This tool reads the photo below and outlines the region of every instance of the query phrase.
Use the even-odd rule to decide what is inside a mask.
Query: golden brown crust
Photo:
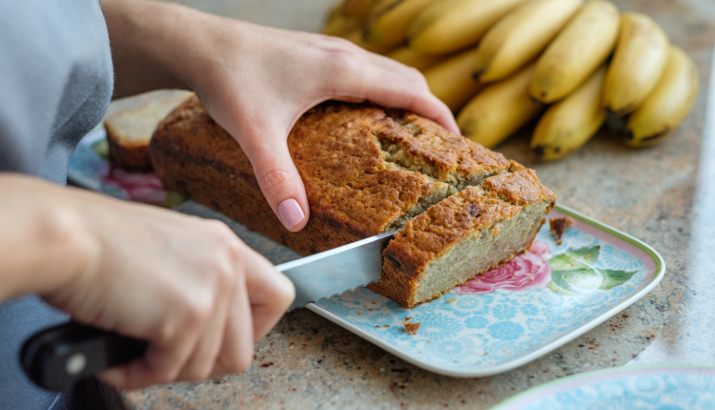
[[[506,173],[490,177],[484,180],[482,186],[484,190],[497,196],[506,201],[519,205],[526,205],[538,201],[550,198],[555,200],[555,194],[541,183],[533,170],[522,167],[515,172]]]

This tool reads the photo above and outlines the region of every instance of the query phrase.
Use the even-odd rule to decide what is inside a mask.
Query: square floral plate
[[[598,325],[641,298],[658,284],[666,271],[662,256],[645,243],[558,204],[548,218],[571,216],[575,221],[574,226],[566,230],[559,245],[547,224],[543,226],[530,250],[507,263],[430,302],[409,310],[365,288],[361,288],[309,304],[307,308],[409,362],[433,372],[456,377],[478,377],[496,374],[518,367],[561,346]],[[160,181],[152,174],[129,173],[111,166],[106,159],[106,142],[104,129],[98,128],[81,141],[70,163],[69,180],[75,184],[120,198],[165,206],[185,213],[224,220],[248,244],[276,264],[296,259],[299,255],[203,206],[162,189]],[[406,316],[421,324],[416,335],[406,332],[403,324]]]
[[[645,365],[605,369],[579,374],[556,380],[527,390],[503,402],[491,410],[555,410],[588,409],[688,410],[715,410],[715,367],[694,365]]]

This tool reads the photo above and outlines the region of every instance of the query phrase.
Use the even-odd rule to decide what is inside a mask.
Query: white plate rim
[[[715,366],[711,365],[703,365],[688,363],[672,363],[664,364],[648,364],[629,366],[621,366],[602,369],[576,374],[566,377],[553,380],[537,386],[532,387],[507,399],[491,408],[491,410],[517,410],[522,407],[521,402],[527,402],[533,400],[540,400],[551,395],[577,388],[589,383],[579,383],[574,386],[565,389],[560,387],[582,380],[602,376],[610,376],[608,377],[599,379],[596,383],[611,380],[616,380],[622,377],[630,377],[628,373],[639,373],[643,371],[672,374],[682,373],[684,371],[691,371],[699,369],[704,370],[715,376]],[[551,389],[554,391],[544,392]]]

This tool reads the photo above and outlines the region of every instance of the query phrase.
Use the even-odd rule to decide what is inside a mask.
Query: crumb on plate
[[[412,335],[415,335],[419,329],[421,322],[413,323],[411,321],[411,317],[405,317],[405,319],[403,323],[406,333],[407,332]]]
[[[567,216],[555,218],[550,218],[549,221],[550,226],[550,230],[556,234],[557,238],[557,244],[559,245],[563,244],[561,238],[566,229],[574,225],[574,221],[572,218]]]

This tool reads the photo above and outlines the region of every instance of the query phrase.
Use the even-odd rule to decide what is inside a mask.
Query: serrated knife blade
[[[311,301],[316,301],[322,298],[340,294],[347,290],[352,290],[370,283],[379,280],[382,268],[382,252],[397,231],[393,231],[371,237],[331,250],[278,265],[274,267],[285,274],[294,283],[296,291],[296,297],[289,310],[304,306]]]
[[[128,363],[144,354],[147,347],[146,342],[75,322],[71,322],[42,330],[34,335],[24,343],[21,353],[20,362],[27,375],[35,384],[48,390],[63,391],[79,380],[100,371]],[[363,286],[380,279],[382,264],[382,252],[396,231],[378,235],[331,250],[275,266],[276,270],[283,272],[295,284],[296,298],[289,310],[304,306],[308,303]]]

